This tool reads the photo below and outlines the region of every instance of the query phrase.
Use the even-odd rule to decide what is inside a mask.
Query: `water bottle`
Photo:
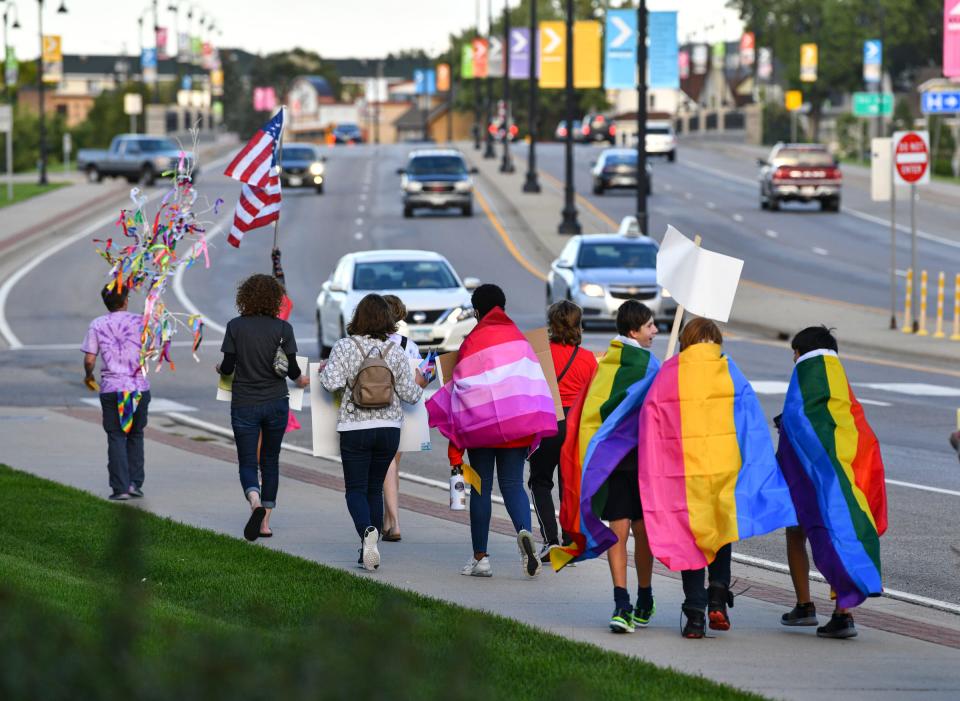
[[[466,491],[462,468],[458,466],[451,467],[450,486],[450,510],[466,510]]]

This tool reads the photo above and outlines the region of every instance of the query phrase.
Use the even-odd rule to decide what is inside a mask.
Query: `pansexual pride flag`
[[[496,447],[506,443],[532,437],[534,446],[544,437],[554,435],[557,430],[556,412],[551,392],[533,348],[516,326],[499,307],[485,316],[464,340],[460,348],[452,378],[426,402],[430,427],[435,427],[458,448]]]
[[[853,607],[882,592],[879,538],[886,530],[887,518],[884,471],[879,445],[850,386],[836,353],[828,350],[817,350],[800,357],[796,363],[786,397],[781,422],[781,436],[777,456],[790,489],[799,522],[808,536],[816,566],[835,590],[839,607]]]
[[[566,439],[561,454],[561,482],[562,486],[560,520],[564,531],[572,537],[572,544],[551,550],[551,564],[557,571],[571,562],[596,557],[616,543],[617,537],[600,519],[606,499],[606,481],[619,462],[637,446],[637,421],[641,405],[659,367],[657,359],[647,350],[615,338],[606,353],[600,360],[594,378],[568,414]]]
[[[649,544],[654,555],[671,570],[699,569],[713,561],[720,546],[797,523],[788,487],[777,464],[762,409],[748,381],[717,344],[699,342],[665,362],[653,382],[639,416],[639,484]]]

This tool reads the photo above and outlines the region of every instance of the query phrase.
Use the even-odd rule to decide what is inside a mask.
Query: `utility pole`
[[[504,0],[504,39],[503,43],[504,63],[503,92],[504,106],[503,145],[502,160],[499,172],[506,173],[512,173],[516,170],[510,153],[510,130],[512,114],[510,96],[510,28],[509,1]]]
[[[530,0],[530,20],[529,31],[530,35],[529,64],[529,104],[528,127],[529,134],[528,165],[523,191],[529,193],[537,193],[541,192],[536,166],[537,110],[538,86],[537,82],[536,65],[538,54],[538,29],[536,5],[536,0]]]
[[[38,28],[40,44],[40,53],[37,60],[37,76],[39,119],[39,161],[38,168],[39,174],[38,185],[47,185],[47,146],[46,139],[45,106],[44,74],[43,67],[43,51],[44,47],[42,18],[43,14],[43,0],[38,0]]]
[[[153,28],[155,55],[155,60],[157,65],[156,72],[157,74],[155,88],[153,92],[153,97],[152,102],[158,105],[160,101],[159,90],[159,68],[160,56],[158,40],[158,30],[159,26],[158,19],[158,0],[151,0],[153,21]]]
[[[574,20],[574,0],[566,0],[566,61],[565,70],[566,74],[565,89],[565,116],[567,128],[565,139],[565,172],[564,205],[562,212],[562,219],[558,229],[558,233],[576,235],[582,232],[575,203],[573,151],[573,126],[575,107],[574,78],[573,24]]]
[[[484,157],[486,159],[494,159],[496,155],[493,144],[494,140],[493,134],[490,129],[493,115],[493,83],[489,68],[489,49],[493,28],[492,0],[488,0],[488,11],[487,15],[488,21],[487,33],[488,45],[488,65],[487,76],[485,80],[487,93],[486,108],[486,120],[485,127],[486,131]]]
[[[474,142],[474,148],[479,151],[481,147],[481,84],[480,79],[476,77],[474,66],[473,81],[474,109],[474,126],[473,130]],[[480,39],[480,15],[481,11],[480,4],[480,0],[476,0],[475,8],[476,12],[476,28],[475,39]]]
[[[378,59],[376,70],[376,85],[374,93],[374,144],[380,144],[380,113],[382,97],[380,93],[383,82],[383,61]]]
[[[649,237],[649,225],[647,207],[648,181],[646,169],[647,163],[647,157],[645,144],[647,113],[647,91],[646,84],[647,62],[647,19],[646,0],[640,0],[638,9],[637,56],[637,86],[638,98],[637,121],[637,166],[636,217],[641,232]]]

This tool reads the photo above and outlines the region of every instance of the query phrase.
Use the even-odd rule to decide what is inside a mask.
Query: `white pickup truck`
[[[180,147],[174,140],[164,137],[134,134],[122,134],[114,137],[108,150],[90,149],[82,149],[78,152],[77,161],[79,170],[85,173],[90,182],[101,182],[104,177],[125,177],[129,182],[150,185],[163,173],[177,168],[181,152]],[[192,162],[194,157],[192,152],[185,152],[185,158]],[[195,167],[192,173],[198,173]]]

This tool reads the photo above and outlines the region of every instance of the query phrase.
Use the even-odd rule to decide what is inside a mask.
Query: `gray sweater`
[[[395,383],[395,392],[390,406],[379,409],[365,409],[354,406],[350,390],[344,392],[338,415],[337,430],[341,432],[382,427],[401,427],[403,416],[400,401],[413,404],[420,400],[423,390],[416,382],[408,358],[403,350],[395,344],[387,351],[388,342],[374,339],[367,336],[355,336],[364,350],[364,356],[374,346],[385,352],[385,360],[393,372]],[[334,392],[345,389],[348,383],[353,383],[363,360],[359,350],[350,338],[343,338],[334,345],[326,365],[320,375],[320,382],[327,391]]]

